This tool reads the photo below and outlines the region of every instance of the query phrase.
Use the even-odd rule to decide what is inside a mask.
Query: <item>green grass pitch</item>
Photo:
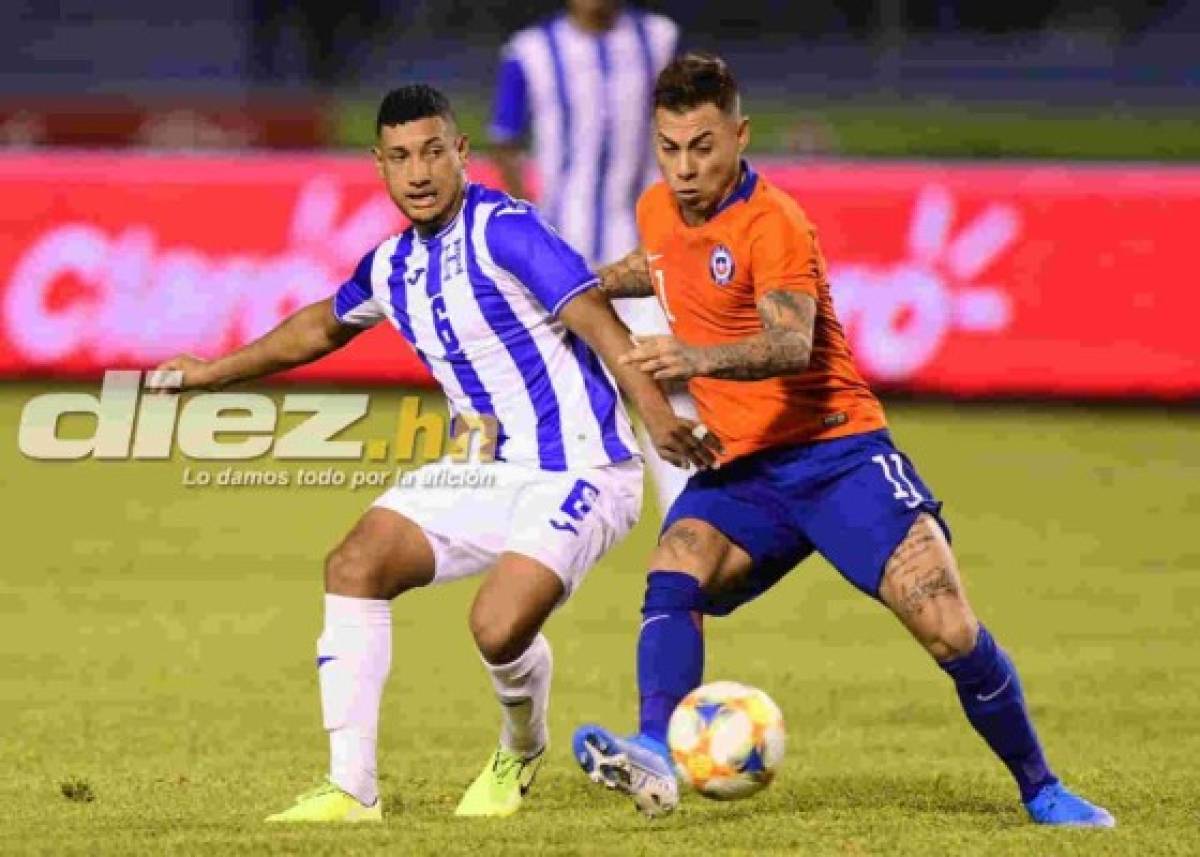
[[[633,657],[644,563],[658,517],[652,511],[548,626],[557,661],[550,757],[523,812],[507,821],[457,821],[451,809],[495,743],[498,715],[464,623],[473,583],[415,593],[395,603],[395,660],[382,716],[380,767],[387,823],[376,829],[278,829],[260,822],[314,782],[327,763],[312,659],[320,618],[321,559],[379,489],[182,487],[184,461],[49,463],[29,461],[17,451],[16,428],[22,404],[42,387],[0,387],[6,561],[0,574],[0,853],[391,854],[1159,854],[1200,852],[1200,443],[1200,418],[1194,410],[898,404],[890,409],[895,434],[943,499],[974,605],[1019,665],[1050,760],[1067,781],[1117,814],[1116,831],[1047,831],[1026,823],[1007,775],[965,723],[948,682],[880,607],[856,594],[821,561],[809,562],[764,598],[728,619],[709,622],[708,678],[730,677],[765,688],[788,718],[789,751],[777,784],[743,804],[717,804],[689,795],[676,815],[652,824],[586,782],[568,756],[569,733],[583,719],[630,726],[634,715]],[[388,436],[397,398],[376,393],[371,415],[351,437]]]

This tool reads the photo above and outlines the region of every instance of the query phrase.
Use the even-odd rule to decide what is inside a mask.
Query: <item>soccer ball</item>
[[[784,754],[785,734],[783,716],[777,705],[761,690],[734,682],[722,681],[704,685],[693,691],[680,702],[669,720],[668,742],[679,777],[705,797],[721,801],[745,798],[763,789],[771,782]]]

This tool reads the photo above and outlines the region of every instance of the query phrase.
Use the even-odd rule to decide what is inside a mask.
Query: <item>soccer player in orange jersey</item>
[[[741,113],[736,84],[723,60],[689,53],[662,71],[654,92],[656,153],[663,180],[644,193],[637,208],[642,248],[600,274],[610,297],[658,294],[674,335],[643,338],[623,359],[665,382],[687,382],[704,424],[722,448],[719,468],[695,473],[665,518],[659,543],[651,558],[638,651],[640,731],[628,739],[593,724],[577,730],[573,752],[592,780],[630,794],[645,813],[669,811],[679,798],[666,744],[666,724],[677,703],[703,680],[702,615],[723,616],[764,592],[813,552],[820,552],[852,585],[887,606],[952,679],[969,722],[1011,771],[1031,819],[1044,825],[1113,826],[1112,815],[1064,788],[1044,759],[1013,663],[977,619],[966,597],[938,500],[890,437],[882,408],[857,370],[832,304],[815,230],[797,204],[743,161],[750,123]]]

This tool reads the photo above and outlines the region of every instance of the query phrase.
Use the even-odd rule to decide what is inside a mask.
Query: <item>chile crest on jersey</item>
[[[725,286],[732,280],[735,270],[735,263],[731,252],[725,244],[717,244],[711,252],[709,262],[709,271],[714,282],[719,286]]]

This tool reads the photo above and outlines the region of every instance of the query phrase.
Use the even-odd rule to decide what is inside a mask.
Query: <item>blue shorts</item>
[[[702,471],[692,477],[665,517],[662,532],[680,519],[691,518],[706,521],[749,554],[754,568],[738,585],[709,597],[704,613],[724,616],[766,591],[815,550],[821,554],[855,587],[877,599],[885,563],[922,512],[932,515],[949,537],[949,530],[940,515],[942,505],[919,476],[909,459],[895,447],[887,429],[862,434],[762,451],[734,461],[715,471]]]

